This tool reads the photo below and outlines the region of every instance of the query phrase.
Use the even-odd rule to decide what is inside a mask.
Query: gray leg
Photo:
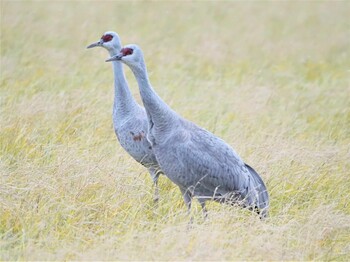
[[[191,194],[188,190],[184,190],[180,188],[182,194],[184,199],[184,201],[186,205],[188,210],[188,214],[190,215],[191,207],[192,197],[191,199]]]
[[[158,180],[160,173],[161,172],[156,172],[158,171],[152,168],[150,168],[148,169],[152,178],[154,186],[155,186],[154,198],[154,202],[157,203],[159,200],[159,195]]]
[[[189,226],[190,228],[193,222],[193,217],[191,215],[191,207],[192,199],[191,192],[187,189],[188,190],[182,189],[180,188],[182,194],[184,199],[185,204],[186,204],[188,212],[189,217],[190,216]]]
[[[198,199],[199,202],[202,208],[202,210],[204,218],[205,220],[208,216],[205,202],[207,200],[202,199]]]

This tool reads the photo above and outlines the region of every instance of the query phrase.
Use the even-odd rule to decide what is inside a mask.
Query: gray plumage
[[[148,170],[153,180],[155,187],[155,191],[154,200],[157,201],[159,197],[158,188],[158,176],[162,173],[152,149],[151,145],[147,139],[148,125],[147,117],[145,109],[138,104],[133,97],[128,86],[128,84],[124,74],[122,62],[116,61],[113,62],[114,82],[114,94],[113,117],[113,122],[115,133],[121,145],[126,151],[130,155],[138,162],[145,166]],[[120,39],[117,33],[110,31],[104,33],[100,40],[88,46],[87,48],[91,48],[100,46],[106,49],[111,56],[118,54],[121,48],[121,44]]]
[[[179,186],[185,201],[190,210],[192,197],[197,197],[205,212],[205,201],[214,200],[220,202],[231,202],[258,212],[262,217],[266,217],[268,213],[269,199],[268,193],[265,185],[261,178],[254,169],[244,163],[235,151],[225,142],[208,131],[181,117],[166,104],[156,93],[149,82],[146,67],[141,49],[135,45],[126,45],[119,54],[106,61],[120,60],[129,66],[137,79],[142,100],[147,113],[149,124],[148,138],[151,143],[158,162],[168,178]]]

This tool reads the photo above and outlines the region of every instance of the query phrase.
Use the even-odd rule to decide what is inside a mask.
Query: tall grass
[[[350,260],[350,181],[349,177],[350,163],[350,73],[349,2],[343,2],[127,2],[23,2],[1,1],[0,180],[0,260],[99,260],[104,259],[135,260]],[[160,179],[160,201],[157,207],[152,202],[153,187],[148,173],[122,150],[114,135],[111,118],[113,83],[111,65],[103,62],[108,56],[105,50],[85,50],[85,46],[98,39],[107,30],[118,31],[124,43],[138,43],[144,50],[152,84],[168,104],[182,115],[220,136],[235,148],[246,162],[255,167],[266,181],[271,197],[271,216],[265,223],[243,210],[213,203],[209,204],[209,217],[204,222],[199,205],[193,207],[194,223],[190,228],[180,192],[165,176]],[[125,69],[133,94],[140,101],[137,85],[130,71]]]

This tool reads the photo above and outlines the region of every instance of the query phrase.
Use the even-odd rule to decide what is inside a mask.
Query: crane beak
[[[102,42],[100,41],[93,43],[87,46],[87,49],[99,46],[102,46]]]
[[[117,54],[119,55],[116,55],[112,57],[108,58],[110,59],[105,60],[105,62],[118,61],[120,61],[122,59],[123,55],[121,54]]]

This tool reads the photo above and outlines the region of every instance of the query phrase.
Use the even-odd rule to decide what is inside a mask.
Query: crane
[[[162,172],[154,154],[150,142],[146,139],[148,128],[148,123],[145,109],[136,102],[129,89],[127,81],[125,77],[122,63],[116,61],[113,62],[114,84],[114,95],[113,114],[112,114],[115,133],[120,144],[130,156],[131,156],[138,162],[147,168],[152,178],[155,187],[154,200],[156,203],[159,199],[158,179]],[[118,54],[121,48],[121,43],[119,35],[115,32],[111,31],[107,31],[102,36],[100,40],[87,46],[87,48],[102,47],[106,49],[111,56]]]
[[[268,215],[269,197],[266,187],[262,179],[254,169],[243,162],[235,150],[224,141],[213,134],[190,121],[186,120],[169,107],[158,95],[153,88],[149,80],[143,53],[139,46],[133,44],[126,46],[116,55],[105,61],[121,61],[130,67],[137,81],[141,97],[147,113],[149,127],[148,138],[161,168],[169,179],[179,187],[189,211],[191,208],[192,198],[197,198],[202,207],[204,214],[208,213],[205,206],[206,201],[212,200],[222,203],[232,203],[254,211],[259,214],[260,218],[264,218]]]

